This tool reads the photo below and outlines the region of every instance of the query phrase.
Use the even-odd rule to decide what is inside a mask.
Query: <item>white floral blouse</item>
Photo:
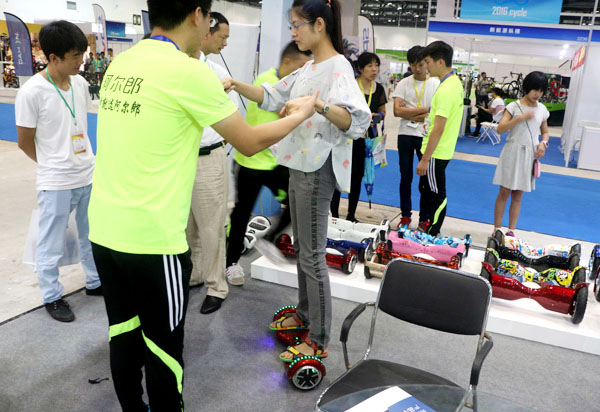
[[[331,152],[333,168],[339,190],[348,192],[350,188],[352,152],[352,140],[363,137],[370,124],[371,113],[364,96],[357,85],[351,65],[341,54],[315,65],[313,60],[273,85],[266,83],[262,85],[265,91],[261,108],[268,111],[280,111],[288,100],[312,94],[319,89],[319,98],[327,103],[343,107],[349,111],[352,119],[350,129],[343,131],[317,112],[295,129],[279,143],[277,158],[279,164],[302,172],[312,172],[322,167]]]

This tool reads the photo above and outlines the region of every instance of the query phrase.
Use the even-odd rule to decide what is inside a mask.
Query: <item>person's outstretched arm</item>
[[[312,96],[308,96],[290,101],[294,103],[288,107],[287,116],[279,120],[254,126],[250,126],[238,111],[211,126],[215,130],[245,156],[251,156],[276,143],[288,134],[305,120],[315,113],[315,105],[318,94],[316,91]]]
[[[264,97],[264,90],[262,87],[256,86],[246,83],[230,78],[222,78],[221,81],[223,85],[225,92],[228,93],[233,90],[250,100],[260,104],[258,105],[262,104]]]

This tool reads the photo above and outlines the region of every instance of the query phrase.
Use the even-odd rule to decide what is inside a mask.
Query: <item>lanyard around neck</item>
[[[168,42],[172,43],[176,48],[178,50],[180,50],[178,46],[174,41],[169,38],[165,36],[159,35],[155,36],[148,37],[151,39]]]
[[[440,84],[444,82],[446,79],[455,74],[454,71],[449,72],[446,76],[443,76],[445,77],[441,80]]]
[[[425,86],[428,79],[427,75],[426,78],[423,82],[420,95],[418,92],[417,85],[417,81],[413,76],[414,82],[414,87],[416,98],[416,105],[417,107],[421,107],[421,102],[423,99]]]
[[[370,90],[367,102],[369,107],[370,107],[372,98],[372,96],[374,89],[374,83],[376,82],[372,82],[370,88]],[[365,94],[362,83],[362,82],[359,78],[358,82],[362,93]]]
[[[59,90],[49,73],[47,68],[46,67],[45,71],[48,78],[67,107],[72,116],[75,121],[75,125],[77,125],[75,109],[73,88],[70,80],[69,79],[69,84],[72,94],[72,105],[73,107],[71,108],[63,95]]]

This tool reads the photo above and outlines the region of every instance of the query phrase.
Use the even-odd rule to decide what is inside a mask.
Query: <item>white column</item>
[[[288,13],[293,1],[291,0],[262,0],[262,6],[261,23],[260,46],[259,68],[258,72],[261,73],[273,67],[278,67],[280,62],[281,53],[283,49],[292,39],[289,29],[289,24]]]
[[[358,27],[357,16],[360,14],[361,0],[340,0],[341,7],[342,33],[343,37],[349,37],[358,35]]]

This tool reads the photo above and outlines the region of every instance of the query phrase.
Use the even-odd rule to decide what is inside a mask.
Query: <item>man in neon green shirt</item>
[[[275,122],[252,127],[247,124],[225,92],[215,73],[204,62],[188,57],[195,53],[209,30],[211,0],[148,0],[149,19],[153,30],[150,37],[119,55],[111,64],[104,77],[98,114],[97,142],[98,146],[89,211],[89,237],[103,289],[108,318],[112,377],[119,402],[125,411],[146,411],[147,407],[142,399],[141,368],[145,367],[148,396],[152,411],[183,411],[183,334],[192,265],[185,233],[203,127],[210,126],[244,154],[251,155],[277,142],[314,113],[316,95],[287,102],[287,116]],[[156,65],[156,56],[161,56],[161,63]]]
[[[289,175],[286,167],[278,165],[274,155],[270,149],[266,149],[250,157],[245,156],[239,152],[234,153],[236,180],[237,200],[230,218],[230,226],[227,250],[226,275],[229,282],[233,285],[244,285],[244,273],[242,267],[237,264],[242,252],[245,232],[254,204],[263,185],[267,186],[281,203],[287,203],[287,191]],[[273,68],[259,75],[253,85],[260,86],[265,83],[274,84],[284,77],[301,67],[310,59],[311,51],[303,52],[299,50],[297,44],[292,41],[283,49],[280,65],[278,69]],[[252,101],[248,104],[247,115],[247,120],[250,125],[256,125],[271,122],[280,118],[278,114],[258,109],[257,103]],[[286,207],[276,228],[270,232],[274,234],[284,229],[291,222],[289,210]]]
[[[440,79],[440,83],[434,95],[430,108],[428,132],[423,140],[421,151],[423,155],[417,167],[417,174],[421,176],[419,184],[423,205],[420,211],[419,223],[419,229],[434,236],[438,235],[445,217],[447,204],[445,182],[445,170],[450,160],[453,156],[463,115],[463,89],[461,81],[452,70],[453,48],[442,41],[436,41],[427,46],[422,52],[428,70],[431,76],[435,76]]]

